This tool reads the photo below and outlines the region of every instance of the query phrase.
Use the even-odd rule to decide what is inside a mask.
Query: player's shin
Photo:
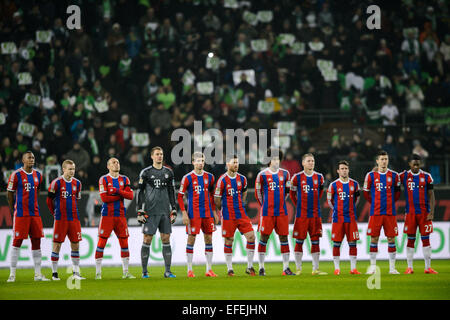
[[[36,276],[41,275],[41,267],[42,255],[40,247],[40,238],[33,238],[31,239],[32,247],[32,255],[34,263],[35,270],[35,274]]]
[[[290,252],[288,242],[289,241],[283,242],[280,241],[281,252],[283,264],[283,270],[286,270],[289,266],[289,260]]]
[[[247,242],[246,251],[247,249],[247,256],[248,268],[254,267],[253,266],[253,262],[255,250],[255,242]]]
[[[422,241],[423,252],[425,264],[425,269],[427,269],[431,268],[431,248],[429,238],[429,236],[423,236],[421,237]]]
[[[296,239],[296,243],[294,251],[294,256],[297,270],[302,270],[302,266],[303,248],[303,244],[304,240],[300,239]]]
[[[213,248],[212,243],[208,244],[205,244],[205,248],[206,264],[206,272],[207,272],[212,269],[212,264],[213,252]]]
[[[224,252],[227,268],[228,272],[229,271],[233,269],[232,266],[232,244],[229,245],[225,244],[224,245]]]
[[[170,272],[171,267],[172,253],[171,247],[170,243],[163,243],[162,246],[163,246],[162,251],[164,260],[165,268],[165,272]]]
[[[334,241],[333,250],[333,258],[335,270],[339,270],[340,268],[340,250],[341,242]]]
[[[415,248],[415,241],[416,239],[414,235],[408,235],[408,241],[406,251],[407,258],[407,262],[408,268],[414,269],[413,268],[413,259]]]
[[[311,249],[312,261],[313,271],[318,270],[319,268],[319,259],[320,253],[319,240],[312,240],[311,238]]]
[[[80,262],[80,258],[79,251],[71,251],[71,257],[73,268],[73,272],[75,273],[79,273],[80,271],[80,266],[79,268]]]
[[[147,267],[148,267],[148,263],[150,251],[150,244],[143,243],[141,249],[141,259],[142,271],[143,273],[147,273],[148,272]]]
[[[370,254],[369,252],[370,260],[370,265],[376,265],[376,259],[378,251],[378,244],[376,243],[371,243],[370,246]]]
[[[356,242],[349,242],[349,256],[350,258],[351,270],[355,270],[356,269],[357,255],[357,247]]]
[[[267,242],[260,240],[259,243],[258,248],[259,268],[262,269],[264,268],[264,265],[266,253],[266,248]]]
[[[192,245],[187,244],[186,249],[187,263],[187,267],[188,271],[192,271],[193,255],[194,246]]]
[[[52,273],[54,273],[58,272],[58,265],[59,257],[59,253],[53,252],[51,254],[52,269]]]
[[[10,271],[10,275],[11,275],[15,276],[16,272],[17,264],[18,263],[20,247],[12,246],[11,259]]]
[[[389,268],[391,272],[392,271],[395,270],[396,254],[396,247],[395,242],[392,242],[388,243],[389,264]]]

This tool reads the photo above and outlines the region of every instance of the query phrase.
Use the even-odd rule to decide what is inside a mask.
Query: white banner
[[[247,83],[248,81],[251,85],[256,86],[256,84],[255,71],[252,69],[249,69],[245,70],[241,70],[233,71],[233,82],[236,87],[241,81],[241,76],[244,72],[246,75]]]
[[[450,259],[450,222],[434,222],[434,232],[429,236],[432,249],[432,259]],[[82,239],[80,243],[80,266],[95,266],[95,254],[98,237],[98,228],[82,228]],[[171,235],[172,255],[172,264],[177,265],[186,265],[186,244],[187,236],[184,226],[175,226]],[[141,227],[129,227],[129,235],[130,265],[141,265],[140,253],[142,242]],[[12,229],[0,229],[0,268],[9,268],[10,260],[12,240]],[[104,251],[103,265],[121,265],[120,248],[117,237],[113,235],[109,239]],[[323,236],[320,241],[321,254],[320,261],[332,261],[331,223],[323,223]],[[358,260],[369,260],[369,253],[370,237],[366,236],[367,223],[358,223],[361,240],[357,242]],[[237,231],[233,247],[233,263],[243,263],[247,262],[246,253],[246,239]],[[52,250],[52,229],[47,228],[43,231],[45,235],[41,242],[43,268],[51,268],[50,258]],[[213,233],[213,247],[214,253],[213,264],[222,264],[226,262],[223,251],[223,239],[221,235],[221,226],[217,226],[217,231]],[[272,234],[267,243],[267,251],[266,262],[282,262],[278,236]],[[163,265],[162,246],[159,233],[154,236],[151,247],[149,265]],[[23,241],[19,254],[18,268],[33,267],[30,239]],[[194,264],[205,264],[203,235],[199,233],[194,248]],[[397,260],[406,260],[407,234],[400,233],[397,239]],[[59,262],[60,266],[71,266],[70,249],[70,243],[67,238],[62,245]],[[382,232],[379,243],[377,260],[388,260],[388,246],[386,238]],[[305,242],[303,248],[303,261],[311,261],[309,237]],[[341,248],[341,260],[349,260],[348,245],[344,239]],[[423,259],[420,237],[417,235],[415,259]],[[294,261],[293,253],[295,244],[292,234],[293,225],[290,225],[290,249],[291,253],[290,262]],[[403,222],[398,222],[398,229],[403,231]],[[257,253],[254,261],[257,266]],[[256,232],[256,225],[253,226]]]
[[[150,138],[148,133],[132,133],[132,146],[139,147],[145,147],[149,145],[150,143]]]
[[[17,48],[15,43],[13,42],[2,42],[1,45],[1,53],[4,54],[16,54],[17,52]]]

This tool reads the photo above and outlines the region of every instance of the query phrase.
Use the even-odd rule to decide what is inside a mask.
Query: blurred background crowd
[[[0,190],[4,192],[9,174],[21,165],[21,153],[29,149],[36,155],[36,165],[49,180],[60,173],[60,163],[65,159],[75,160],[78,176],[87,191],[97,189],[99,177],[107,172],[106,161],[113,155],[121,161],[122,171],[136,184],[141,170],[151,164],[149,150],[156,145],[164,147],[166,164],[174,168],[177,183],[192,167],[188,165],[173,165],[169,156],[172,148],[171,133],[178,128],[193,130],[194,120],[202,120],[203,129],[276,128],[280,122],[289,125],[282,146],[286,156],[281,165],[293,174],[301,170],[301,155],[310,151],[316,155],[317,171],[324,173],[328,181],[336,179],[335,168],[338,160],[347,158],[351,163],[352,176],[362,183],[365,173],[373,167],[375,154],[380,147],[389,153],[392,168],[399,171],[407,168],[406,157],[413,152],[422,155],[437,184],[449,184],[450,108],[450,57],[449,6],[445,0],[421,1],[403,0],[381,6],[381,30],[366,27],[368,1],[350,0],[344,3],[326,0],[235,1],[195,0],[178,1],[138,0],[18,1],[5,0],[0,3],[0,41],[2,48],[0,59],[0,157],[1,169]],[[66,27],[67,7],[72,4],[81,7],[81,29],[71,31]],[[249,177],[251,188],[261,165],[241,165],[241,171]],[[147,133],[149,140],[144,144],[132,138],[134,133]],[[223,165],[206,166],[217,177],[225,170]]]

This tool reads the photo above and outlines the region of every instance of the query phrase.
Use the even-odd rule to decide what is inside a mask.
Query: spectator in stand
[[[298,160],[294,159],[294,156],[292,152],[288,151],[287,150],[285,159],[282,160],[280,167],[287,170],[292,178],[295,173],[297,173],[301,171],[301,166]]]
[[[76,142],[73,145],[73,147],[68,153],[64,155],[64,159],[69,159],[75,162],[75,163],[77,167],[77,171],[86,170],[87,170],[90,165],[91,162],[89,153],[82,147],[80,143]]]

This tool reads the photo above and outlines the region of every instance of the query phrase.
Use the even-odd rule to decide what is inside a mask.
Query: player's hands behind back
[[[175,209],[171,211],[170,214],[170,221],[172,225],[176,220],[177,215],[177,211]]]
[[[137,215],[137,219],[140,224],[143,224],[147,222],[148,216],[144,210],[138,210]]]

